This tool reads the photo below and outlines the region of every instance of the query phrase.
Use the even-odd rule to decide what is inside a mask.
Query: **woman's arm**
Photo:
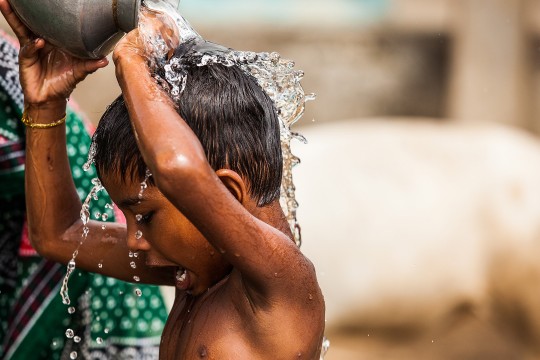
[[[76,261],[79,268],[90,271],[97,272],[125,280],[133,280],[134,273],[129,264],[132,260],[138,262],[141,281],[152,283],[172,283],[172,276],[156,270],[144,271],[144,256],[134,259],[129,258],[126,243],[126,230],[124,225],[106,223],[106,230],[102,230],[100,222],[89,222],[90,231],[82,246],[82,223],[80,216],[81,204],[72,179],[66,148],[66,129],[64,123],[48,128],[36,127],[32,124],[53,124],[66,116],[66,102],[77,83],[81,81],[89,74],[108,64],[107,59],[91,60],[81,60],[68,55],[39,38],[35,38],[17,17],[6,0],[0,0],[0,10],[15,33],[21,45],[19,60],[20,66],[20,79],[25,98],[25,115],[32,125],[27,126],[26,143],[26,172],[25,179],[29,233],[33,246],[42,255],[56,261],[67,263],[76,249],[81,247]]]

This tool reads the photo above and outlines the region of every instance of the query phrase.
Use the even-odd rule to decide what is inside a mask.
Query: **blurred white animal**
[[[478,316],[497,321],[515,333],[540,343],[540,142],[532,136],[520,131],[493,125],[468,126],[449,123],[402,120],[357,120],[313,125],[299,130],[307,137],[309,145],[296,145],[293,150],[303,161],[294,171],[299,204],[298,216],[303,232],[303,250],[316,266],[320,283],[326,298],[328,327],[337,326],[421,328],[434,325],[457,309],[472,309]]]

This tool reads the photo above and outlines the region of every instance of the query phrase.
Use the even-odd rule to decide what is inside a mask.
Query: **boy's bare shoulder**
[[[281,256],[284,260],[284,266],[273,273],[267,275],[268,286],[262,289],[251,289],[249,283],[239,271],[233,270],[228,281],[229,296],[245,326],[244,334],[254,348],[266,350],[272,359],[285,358],[318,359],[324,333],[324,319],[325,307],[323,295],[317,281],[315,268],[312,263],[296,246],[291,240],[287,238],[288,245],[281,249],[276,249],[280,254],[269,254],[269,256]]]

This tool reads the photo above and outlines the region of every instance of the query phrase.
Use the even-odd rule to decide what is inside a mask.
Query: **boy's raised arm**
[[[26,170],[25,181],[29,234],[33,245],[40,254],[55,261],[67,263],[80,242],[82,234],[82,222],[79,217],[81,204],[72,179],[66,148],[66,134],[65,121],[67,100],[78,82],[82,81],[87,75],[108,64],[107,59],[91,60],[83,60],[72,57],[33,35],[18,18],[6,0],[0,0],[0,10],[15,33],[21,45],[19,60],[20,66],[20,79],[24,94],[24,116],[27,122],[26,143]],[[76,260],[78,267],[88,271],[99,272],[125,280],[132,280],[133,275],[130,271],[128,252],[125,240],[126,236],[125,226],[118,224],[108,224],[106,234],[101,229],[101,223],[91,222],[89,235],[82,246]],[[141,280],[152,283],[167,283],[157,274],[151,273],[141,276]],[[138,261],[144,266],[144,259],[139,257]],[[97,265],[102,262],[103,272]],[[107,241],[103,240],[103,235],[107,235]]]
[[[313,266],[301,253],[293,241],[282,232],[254,216],[246,208],[242,195],[247,193],[245,189],[241,189],[243,183],[231,181],[226,184],[222,181],[225,177],[230,178],[226,170],[215,172],[208,163],[202,145],[191,129],[176,111],[169,97],[158,86],[149,73],[144,55],[137,40],[138,34],[135,30],[122,40],[117,47],[113,56],[116,66],[117,78],[122,89],[140,151],[160,190],[197,228],[205,237],[241,274],[253,295],[263,303],[268,299],[280,296],[293,298],[297,295],[305,299],[309,298],[308,289],[317,288]]]

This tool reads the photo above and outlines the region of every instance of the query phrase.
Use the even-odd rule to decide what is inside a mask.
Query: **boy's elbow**
[[[206,158],[198,156],[187,156],[183,154],[169,153],[170,154],[165,154],[156,159],[154,172],[153,175],[159,187],[164,190],[176,188],[179,183],[185,183],[192,179],[199,178],[201,170],[205,169],[208,165]]]

